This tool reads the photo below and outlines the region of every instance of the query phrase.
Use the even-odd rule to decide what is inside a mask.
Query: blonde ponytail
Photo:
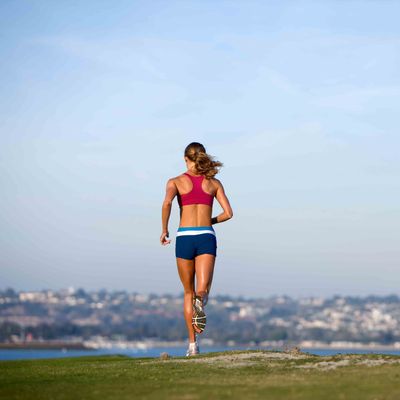
[[[195,163],[195,168],[198,174],[204,175],[208,179],[212,178],[219,172],[219,168],[223,167],[223,163],[219,161],[215,161],[213,156],[207,154],[205,149],[203,145],[197,142],[192,142],[186,147],[185,152],[185,156]]]

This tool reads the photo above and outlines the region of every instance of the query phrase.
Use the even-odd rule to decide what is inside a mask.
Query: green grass
[[[0,399],[75,399],[119,399],[200,399],[204,400],[223,399],[235,400],[268,399],[325,399],[400,400],[400,356],[393,356],[372,354],[358,355],[315,356],[304,353],[289,359],[278,359],[272,356],[277,353],[285,355],[289,353],[261,351],[230,351],[202,355],[190,358],[182,357],[173,357],[167,360],[161,360],[157,358],[131,358],[124,355],[75,357],[55,359],[0,361]],[[322,361],[349,363],[328,369],[314,366]],[[361,362],[380,362],[380,365],[366,365]],[[221,359],[221,355],[230,359]]]

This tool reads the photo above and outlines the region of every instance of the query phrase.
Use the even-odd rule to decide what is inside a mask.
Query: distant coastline
[[[78,343],[80,342],[75,343],[58,341],[56,342],[37,342],[33,341],[31,342],[9,343],[0,343],[0,349],[41,349],[45,350],[52,349],[80,350],[95,350],[94,348],[86,346],[84,343]]]
[[[147,294],[123,291],[86,291],[82,288],[63,290],[19,291],[9,288],[0,292],[0,348],[45,349],[110,349],[147,350],[153,348],[180,346],[186,345],[185,334],[186,329],[182,313],[183,296],[168,294]],[[199,338],[203,346],[225,346],[229,348],[248,347],[280,350],[289,345],[307,349],[313,348],[338,349],[393,349],[398,351],[400,347],[400,299],[398,295],[358,297],[354,296],[310,297],[295,299],[285,295],[262,298],[247,298],[224,295],[213,295],[206,306],[210,324],[205,335]]]

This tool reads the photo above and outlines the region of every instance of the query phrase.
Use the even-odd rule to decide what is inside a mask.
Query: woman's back
[[[180,209],[180,226],[207,226],[211,225],[213,200],[217,192],[218,186],[218,181],[214,178],[207,179],[202,175],[196,175],[185,172],[174,179],[178,191],[177,198]]]

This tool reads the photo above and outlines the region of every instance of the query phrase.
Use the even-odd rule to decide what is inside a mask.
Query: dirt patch
[[[396,360],[397,359],[366,359],[364,360],[360,360],[356,363],[359,365],[375,366],[379,365],[388,364],[400,364],[400,359]]]
[[[307,358],[311,356],[303,354],[293,354],[281,352],[255,352],[251,353],[226,354],[212,357],[193,357],[185,359],[180,359],[175,361],[184,362],[204,362],[209,363],[220,362],[227,363],[231,362],[233,363],[241,361],[252,362],[252,361],[257,362],[263,361],[278,360],[296,359]]]
[[[344,360],[332,361],[324,361],[315,363],[311,363],[302,365],[295,366],[295,368],[316,369],[325,369],[323,370],[330,369],[334,369],[341,366],[345,366],[350,365],[351,362],[350,359],[342,359]]]
[[[314,356],[302,353],[283,352],[279,351],[275,352],[271,351],[259,351],[261,352],[239,353],[235,353],[212,356],[195,356],[184,358],[185,359],[179,358],[180,359],[171,358],[164,361],[167,362],[211,364],[213,365],[227,368],[242,367],[253,365],[258,365],[261,363],[273,364],[271,363],[281,360],[295,360],[313,357]]]
[[[239,353],[233,352],[227,354],[213,355],[202,354],[198,356],[194,356],[185,358],[178,358],[170,357],[163,360],[145,361],[147,363],[171,362],[178,363],[198,363],[211,365],[222,368],[231,368],[244,367],[256,365],[265,365],[269,367],[289,366],[293,368],[307,369],[330,370],[346,366],[354,366],[358,365],[373,366],[388,364],[400,364],[400,357],[396,358],[391,358],[383,356],[380,358],[366,358],[361,355],[341,355],[341,357],[323,356],[316,356],[312,354],[299,351],[255,351]],[[306,364],[296,365],[296,360],[305,360]]]
[[[375,366],[387,364],[400,364],[400,359],[389,359],[385,358],[371,359],[360,358],[358,355],[357,357],[351,356],[344,356],[343,359],[336,360],[324,361],[313,363],[309,363],[301,365],[295,366],[295,368],[316,369],[327,370],[331,369],[335,369],[339,367],[352,365],[353,366],[361,365],[370,366]]]

